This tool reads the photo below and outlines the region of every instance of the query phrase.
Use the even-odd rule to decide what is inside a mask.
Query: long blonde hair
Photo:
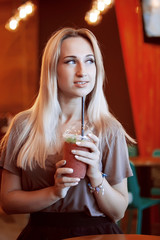
[[[93,90],[86,98],[86,106],[87,118],[90,124],[94,126],[99,136],[104,136],[106,133],[108,125],[107,119],[112,119],[114,123],[119,124],[117,120],[110,114],[103,90],[103,85],[105,77],[102,55],[97,41],[93,33],[87,29],[83,28],[82,29],[64,28],[52,35],[47,43],[43,53],[41,71],[39,92],[35,102],[31,108],[16,115],[8,131],[2,140],[1,145],[2,152],[6,148],[9,137],[13,134],[16,140],[16,142],[11,156],[11,160],[17,156],[17,166],[25,169],[28,165],[31,169],[37,162],[41,167],[45,167],[45,162],[49,149],[51,145],[55,147],[55,149],[59,149],[58,125],[61,114],[61,108],[58,99],[57,72],[57,65],[61,50],[62,41],[67,38],[80,36],[88,40],[92,46],[94,52],[96,65],[96,82]],[[122,130],[128,139],[132,140],[122,127]],[[16,128],[13,133],[13,127]]]

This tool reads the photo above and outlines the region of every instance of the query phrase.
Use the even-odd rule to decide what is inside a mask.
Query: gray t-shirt
[[[125,178],[132,176],[132,172],[130,167],[128,154],[128,150],[125,137],[120,127],[117,126],[117,129],[110,131],[106,137],[106,143],[101,153],[101,159],[99,167],[100,171],[101,171],[107,174],[106,178],[110,185],[114,185],[119,183]],[[31,191],[53,186],[54,184],[55,163],[62,159],[62,154],[49,155],[46,161],[46,169],[42,169],[39,165],[31,171],[28,167],[26,170],[16,167],[16,158],[10,161],[10,157],[15,143],[16,145],[15,139],[9,138],[7,147],[6,152],[2,154],[0,161],[0,166],[16,175],[21,176],[22,189],[26,191]],[[85,212],[89,215],[94,216],[104,216],[97,204],[94,194],[90,193],[88,186],[89,179],[86,177],[80,181],[78,185],[70,188],[65,198],[58,200],[56,203],[45,209],[42,211],[49,212]]]

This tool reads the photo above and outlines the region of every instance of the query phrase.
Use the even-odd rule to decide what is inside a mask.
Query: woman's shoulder
[[[28,122],[31,114],[31,110],[25,110],[27,111],[23,111],[15,115],[12,121],[12,126],[17,127],[19,127],[24,124]]]
[[[106,133],[107,137],[113,138],[114,137],[120,134],[124,134],[124,130],[121,123],[113,116],[111,115],[112,116],[107,116],[105,120],[106,128],[105,135]]]
[[[12,120],[8,129],[7,134],[6,132],[6,137],[15,138],[22,132],[24,128],[27,124],[29,121],[30,114],[30,110],[26,110],[26,111],[21,112],[15,115]]]

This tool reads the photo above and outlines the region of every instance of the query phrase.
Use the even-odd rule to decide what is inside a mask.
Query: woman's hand
[[[90,178],[98,178],[96,177],[100,175],[99,165],[100,159],[100,152],[98,148],[99,144],[99,140],[98,137],[93,134],[89,134],[90,141],[88,141],[76,142],[77,145],[83,147],[89,148],[90,150],[90,152],[88,152],[80,150],[72,150],[72,153],[75,154],[75,158],[87,164],[88,166],[87,172],[87,176]]]
[[[73,172],[73,169],[69,168],[65,168],[66,161],[64,160],[62,160],[56,163],[56,169],[57,167],[54,177],[55,181],[55,185],[54,186],[56,190],[56,195],[60,197],[60,198],[64,198],[66,195],[70,187],[75,186],[79,183],[80,179],[78,178],[76,178],[64,176],[65,174],[69,174]]]

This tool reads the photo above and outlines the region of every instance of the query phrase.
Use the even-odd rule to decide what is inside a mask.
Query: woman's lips
[[[88,81],[76,81],[75,83],[74,81],[74,85],[77,87],[85,87],[87,85]]]

